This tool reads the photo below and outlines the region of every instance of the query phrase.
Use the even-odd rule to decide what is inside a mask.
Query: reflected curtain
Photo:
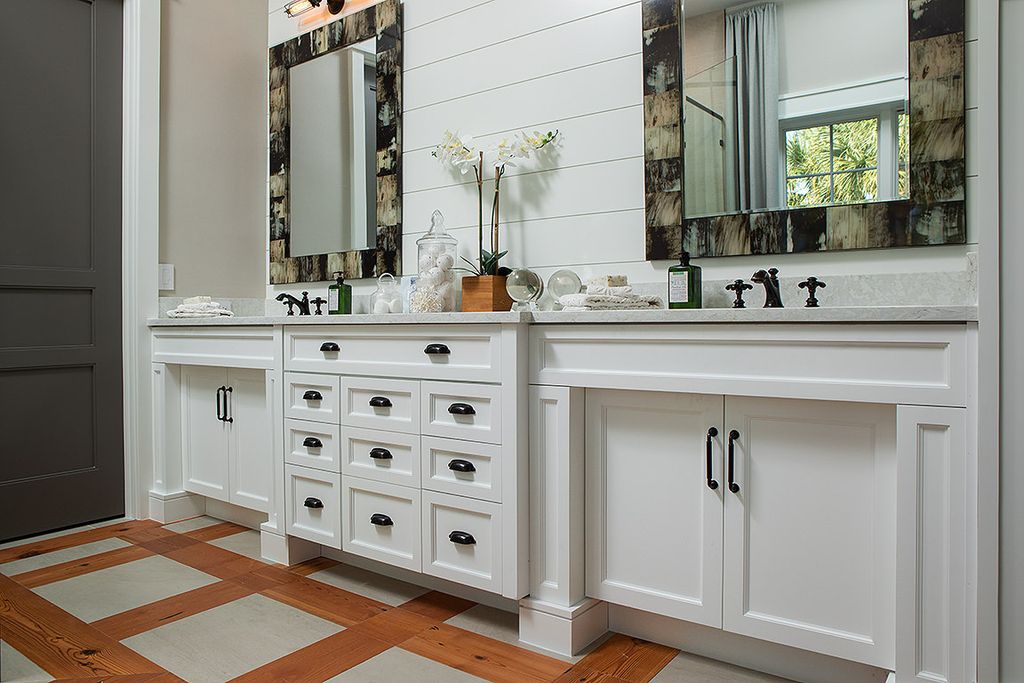
[[[778,99],[778,50],[776,8],[774,4],[769,3],[748,8],[726,15],[726,56],[734,58],[736,73],[735,123],[738,185],[738,209],[753,210],[778,206],[780,194],[778,164],[779,146]]]

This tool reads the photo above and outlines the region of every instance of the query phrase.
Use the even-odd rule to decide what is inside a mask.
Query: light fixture
[[[310,11],[320,6],[324,0],[294,0],[285,6],[285,11],[288,16],[295,17]],[[339,13],[345,7],[345,0],[327,0],[327,7],[330,14],[334,15]]]

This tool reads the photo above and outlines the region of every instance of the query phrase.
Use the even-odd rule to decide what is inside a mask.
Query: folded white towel
[[[628,285],[622,286],[609,286],[593,284],[589,284],[586,290],[586,294],[594,295],[628,296],[633,294],[633,287]]]
[[[644,296],[632,294],[618,296],[614,295],[592,294],[567,294],[559,298],[559,303],[563,306],[563,310],[571,311],[592,310],[635,310],[658,309],[663,307],[663,300],[657,296]]]
[[[184,302],[172,310],[168,312],[168,316],[172,318],[198,318],[229,317],[233,316],[233,312],[221,306],[219,302],[212,301],[211,297],[207,296],[198,296],[184,299]]]

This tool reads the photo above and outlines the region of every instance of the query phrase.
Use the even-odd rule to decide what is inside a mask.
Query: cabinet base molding
[[[608,627],[611,631],[660,643],[686,652],[773,675],[806,683],[884,683],[892,672],[870,666],[731,633],[718,629],[617,605],[608,605]]]
[[[205,514],[206,510],[206,497],[184,491],[169,493],[162,493],[150,490],[149,495],[149,518],[164,524],[176,522]]]
[[[295,537],[284,536],[262,529],[261,534],[261,555],[263,559],[287,566],[295,565],[321,556],[321,545]]]
[[[210,498],[206,498],[206,515],[219,519],[231,522],[255,530],[260,530],[262,524],[268,520],[268,514]]]
[[[520,608],[519,637],[522,642],[566,656],[574,656],[608,632],[608,603],[590,598],[586,598],[572,606],[566,607],[526,597],[518,603]]]

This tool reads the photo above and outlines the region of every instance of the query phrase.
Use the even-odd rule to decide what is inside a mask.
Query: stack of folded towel
[[[635,294],[624,276],[608,276],[591,279],[584,293],[564,295],[558,300],[565,311],[615,310],[638,310],[659,309],[664,306],[661,297]]]
[[[168,316],[174,318],[210,318],[224,316],[233,316],[233,312],[225,308],[219,303],[214,301],[208,296],[197,296],[183,299],[183,303],[168,312]]]

